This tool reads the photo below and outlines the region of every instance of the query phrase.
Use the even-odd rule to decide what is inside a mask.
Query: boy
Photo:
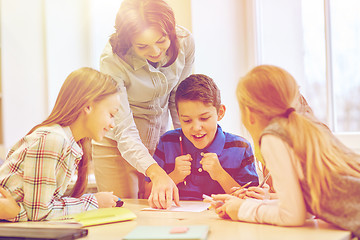
[[[200,74],[193,74],[180,83],[177,89],[175,97],[175,102],[179,118],[181,125],[181,129],[170,130],[161,137],[153,158],[158,162],[158,163],[168,174],[178,187],[181,200],[202,200],[202,194],[208,194],[231,193],[231,188],[241,186],[251,181],[250,186],[258,186],[258,179],[252,149],[248,141],[241,137],[231,134],[222,131],[221,127],[216,123],[223,118],[225,111],[225,106],[221,104],[220,92],[213,80],[208,76]],[[151,188],[151,183],[146,183],[146,197],[150,194]],[[150,178],[145,180],[149,182]]]

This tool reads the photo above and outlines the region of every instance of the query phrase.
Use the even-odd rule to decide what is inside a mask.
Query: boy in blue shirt
[[[231,193],[231,187],[239,187],[251,181],[250,186],[258,186],[258,181],[253,152],[250,143],[245,139],[236,135],[224,132],[217,122],[221,120],[225,113],[225,106],[221,104],[220,91],[212,79],[206,75],[198,74],[193,74],[179,84],[175,97],[175,102],[179,118],[181,124],[181,128],[166,132],[160,139],[157,148],[153,157],[157,162],[169,175],[178,187],[181,200],[202,200],[202,194],[212,195],[210,194]],[[151,188],[150,178],[146,178],[146,197],[150,194]]]

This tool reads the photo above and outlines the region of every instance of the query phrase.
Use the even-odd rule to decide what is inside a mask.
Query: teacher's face
[[[135,36],[132,42],[132,45],[137,55],[145,58],[149,61],[155,63],[160,62],[166,55],[166,53],[170,45],[170,40],[168,36],[169,35],[165,35],[160,31],[153,27],[149,27],[140,33]]]

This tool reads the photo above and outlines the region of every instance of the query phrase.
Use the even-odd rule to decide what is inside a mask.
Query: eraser
[[[171,234],[184,233],[186,233],[189,229],[188,227],[184,226],[175,226],[177,227],[173,227],[170,231]]]

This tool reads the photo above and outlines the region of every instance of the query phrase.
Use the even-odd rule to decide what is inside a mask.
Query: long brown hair
[[[58,95],[53,109],[49,116],[41,123],[32,128],[28,134],[31,133],[41,126],[46,126],[54,124],[58,124],[64,127],[69,126],[74,122],[75,122],[84,108],[88,103],[100,101],[108,96],[119,92],[118,84],[109,76],[91,68],[84,67],[70,73],[63,84]],[[78,143],[83,148],[83,155],[78,167],[78,177],[74,187],[70,195],[77,198],[83,194],[87,186],[88,170],[88,165],[92,155],[91,152],[91,139],[87,138],[83,138]]]
[[[311,206],[312,210],[316,213],[320,213],[320,196],[329,194],[331,188],[338,185],[333,184],[332,174],[339,174],[360,177],[360,166],[357,160],[360,156],[341,143],[324,124],[320,123],[316,118],[297,111],[292,112],[286,117],[282,117],[287,110],[297,104],[300,96],[298,86],[295,80],[288,72],[281,68],[269,65],[262,65],[254,68],[244,77],[239,82],[237,88],[237,96],[240,106],[245,106],[256,112],[263,118],[268,120],[277,121],[286,131],[298,160],[305,167],[307,184],[310,186],[310,194],[312,199]]]
[[[168,36],[170,40],[170,46],[167,52],[169,59],[167,63],[163,67],[170,66],[175,61],[178,56],[179,50],[179,44],[178,37],[176,33],[176,26],[174,13],[170,6],[164,0],[124,0],[117,14],[115,22],[115,28],[116,32],[112,34],[109,41],[112,47],[113,53],[122,58],[132,46],[133,37],[149,27],[154,27],[162,32],[163,34]]]

